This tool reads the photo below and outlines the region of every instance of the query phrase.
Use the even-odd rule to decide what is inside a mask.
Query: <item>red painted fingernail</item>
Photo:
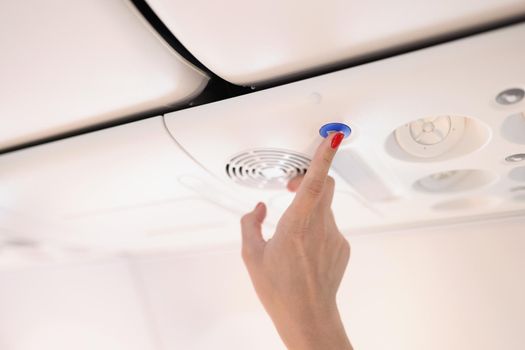
[[[331,146],[333,149],[337,149],[341,143],[344,138],[344,134],[339,132],[332,138],[331,145]]]

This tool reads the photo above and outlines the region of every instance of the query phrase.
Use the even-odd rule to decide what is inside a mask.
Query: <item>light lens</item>
[[[523,99],[525,95],[525,91],[523,89],[519,88],[510,88],[499,93],[496,97],[496,102],[502,105],[510,105],[515,104],[519,102]]]

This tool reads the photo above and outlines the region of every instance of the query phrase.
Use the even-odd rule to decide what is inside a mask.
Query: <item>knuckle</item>
[[[301,218],[297,219],[291,223],[291,226],[289,230],[291,234],[291,236],[300,241],[302,241],[306,236],[310,234],[310,213],[304,213]]]
[[[331,164],[332,160],[332,158],[330,154],[326,153],[324,153],[322,157],[322,160],[325,166],[329,166]]]
[[[247,223],[248,225],[248,223],[250,219],[250,215],[248,214],[246,214],[241,217],[240,222],[241,226],[245,226]]]
[[[324,186],[324,181],[321,179],[316,178],[312,179],[306,189],[310,195],[314,196],[318,196],[322,193]]]
[[[326,179],[326,185],[331,188],[335,187],[335,181],[333,177],[329,176]]]

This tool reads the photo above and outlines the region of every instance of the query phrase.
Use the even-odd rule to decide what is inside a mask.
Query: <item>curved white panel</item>
[[[510,187],[516,186],[516,176],[508,176],[511,167],[519,164],[504,161],[505,157],[520,152],[520,145],[511,143],[499,133],[507,117],[523,110],[524,101],[509,105],[501,105],[495,100],[498,93],[509,88],[522,88],[525,83],[525,70],[515,69],[525,61],[525,49],[522,43],[525,36],[525,23],[360,66],[245,95],[216,103],[178,111],[165,115],[166,125],[179,144],[197,160],[218,177],[237,186],[237,194],[248,193],[286,179],[284,154],[300,166],[297,154],[309,159],[321,140],[318,130],[324,123],[341,122],[350,125],[354,132],[342,145],[333,163],[338,191],[350,192],[354,195],[348,203],[340,206],[343,214],[336,217],[341,228],[352,232],[408,223],[442,223],[446,220],[476,216],[500,215],[525,209],[522,202],[511,199]],[[400,126],[425,117],[442,116],[469,116],[469,121],[464,125],[452,122],[448,133],[439,134],[437,146],[458,135],[445,149],[448,153],[436,152],[432,143],[422,144],[417,154],[424,156],[425,163],[410,153],[410,149],[400,147],[400,137],[411,137],[409,132],[393,137]],[[268,196],[270,202],[280,200],[273,198],[269,189],[255,195],[261,200]],[[421,179],[431,178],[431,190],[421,191]],[[460,200],[460,205],[453,205],[454,210],[442,210],[452,200]],[[463,182],[463,177],[449,176],[455,173],[468,175]],[[441,126],[428,123],[437,133]],[[334,211],[339,211],[336,199]],[[479,201],[488,205],[476,205]]]
[[[238,239],[238,219],[243,211],[252,205],[236,198],[233,191],[224,189],[225,185],[211,176],[179,148],[166,130],[161,117],[155,117],[2,155],[0,159],[0,253],[0,267],[4,260],[32,260],[43,262],[60,259],[60,255],[83,255],[76,248],[89,248],[85,255],[109,252],[166,250],[197,245],[217,244]],[[7,252],[13,252],[12,258],[3,253],[3,240]]]
[[[121,0],[77,0],[26,1],[6,0],[0,4],[0,123],[0,149],[47,136],[181,102],[190,98],[201,91],[207,80],[205,76],[187,63],[161,40],[128,2]]]
[[[451,32],[525,12],[525,2],[521,0],[473,0],[439,1],[398,0],[394,1],[376,0],[362,0],[356,1],[340,0],[318,1],[290,0],[262,0],[254,1],[232,0],[215,1],[201,0],[188,1],[180,0],[147,0],[149,4],[180,41],[205,65],[221,77],[236,84],[247,85],[265,82],[323,66],[446,33]]]

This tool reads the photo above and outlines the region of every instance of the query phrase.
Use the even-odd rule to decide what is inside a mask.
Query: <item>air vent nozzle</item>
[[[254,188],[277,189],[285,188],[288,181],[296,176],[305,174],[310,163],[310,159],[306,156],[293,151],[281,149],[259,148],[245,151],[235,155],[227,162],[225,169],[227,176],[237,183],[246,186]]]
[[[462,117],[438,116],[439,117],[425,118],[413,121],[400,128],[396,129],[395,134],[396,139],[400,147],[406,152],[414,156],[425,158],[431,158],[439,156],[454,148],[461,139],[464,133],[466,119]]]

